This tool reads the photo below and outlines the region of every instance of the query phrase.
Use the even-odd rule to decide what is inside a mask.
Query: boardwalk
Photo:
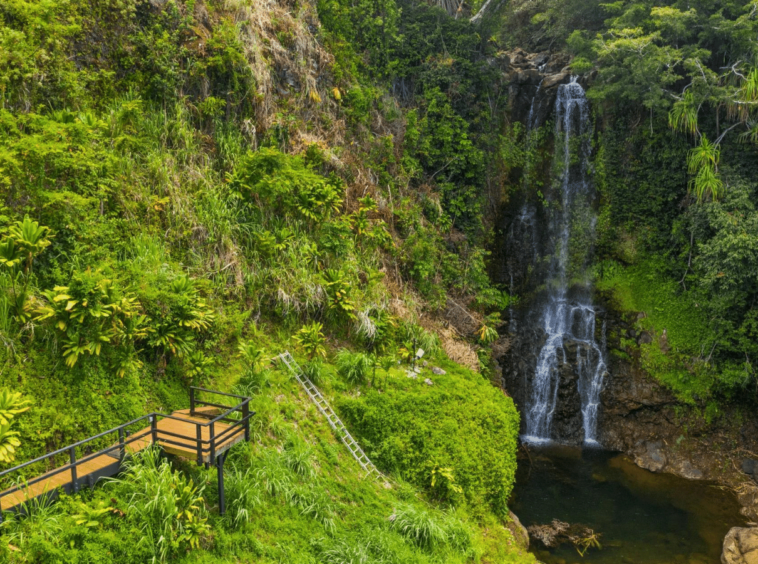
[[[208,466],[214,464],[219,468],[220,498],[220,509],[223,513],[223,464],[227,451],[234,445],[249,438],[249,420],[251,415],[248,398],[193,387],[190,391],[190,409],[176,411],[169,415],[153,413],[105,432],[0,473],[0,478],[16,480],[17,484],[0,493],[0,510],[5,511],[16,508],[29,500],[45,494],[53,495],[60,490],[70,493],[78,491],[82,485],[93,486],[99,478],[117,475],[121,469],[124,458],[156,444],[168,453],[186,458]],[[50,466],[67,454],[69,461],[42,475],[31,477],[23,475],[41,464]],[[236,399],[237,405],[231,406],[200,400],[200,394]],[[98,451],[92,453],[92,444],[99,440],[104,445],[111,436],[114,442]]]

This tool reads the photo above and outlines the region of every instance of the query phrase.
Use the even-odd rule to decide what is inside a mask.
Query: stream
[[[623,455],[595,449],[553,446],[530,446],[529,457],[520,460],[511,508],[526,526],[549,524],[555,519],[572,524],[581,524],[599,533],[600,549],[592,548],[582,558],[572,544],[565,544],[547,550],[539,541],[532,540],[531,549],[544,564],[571,564],[583,562],[597,564],[719,564],[724,537],[731,527],[744,526],[745,520],[740,514],[738,501],[731,493],[706,482],[692,481],[666,474],[655,474],[640,468]]]

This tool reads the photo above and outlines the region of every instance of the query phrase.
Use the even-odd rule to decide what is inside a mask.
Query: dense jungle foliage
[[[187,408],[190,384],[251,395],[255,412],[251,444],[234,447],[227,465],[227,515],[218,515],[215,473],[151,451],[133,459],[120,478],[52,505],[30,501],[26,518],[5,514],[0,553],[9,562],[473,562],[532,562],[507,529],[519,417],[511,400],[491,384],[488,343],[509,296],[491,284],[486,269],[489,228],[485,212],[489,146],[497,141],[491,99],[503,103],[495,75],[483,63],[484,47],[473,26],[427,4],[326,1],[1,0],[0,13],[0,462],[5,469],[150,412]],[[393,482],[391,490],[368,480],[274,355],[288,349],[294,352]],[[435,320],[449,298],[462,299],[481,328],[480,337],[461,338]],[[416,381],[406,375],[418,347],[429,364]],[[379,438],[360,413],[378,411],[388,426]],[[37,464],[11,478],[24,480],[50,468]]]
[[[758,221],[756,183],[756,108],[758,104],[757,3],[741,1],[624,1],[614,2],[559,0],[529,2],[514,0],[504,10],[505,22],[498,37],[502,44],[533,50],[565,50],[573,54],[572,71],[589,79],[588,97],[594,104],[597,133],[595,143],[596,182],[601,195],[597,267],[599,289],[612,291],[618,308],[646,313],[638,328],[655,334],[655,342],[636,347],[630,339],[627,352],[641,355],[642,366],[690,403],[709,406],[711,412],[719,412],[718,403],[736,401],[752,407],[758,399],[756,360],[758,353]]]
[[[0,0],[0,469],[33,458],[152,411],[187,408],[190,384],[253,395],[256,413],[252,444],[235,447],[227,467],[228,514],[218,515],[214,473],[148,452],[115,481],[51,505],[30,505],[28,518],[8,517],[1,530],[0,555],[9,562],[530,562],[504,525],[514,477],[518,412],[499,388],[489,345],[499,338],[500,316],[515,299],[487,275],[495,224],[513,172],[525,157],[514,150],[506,81],[494,61],[507,48],[571,52],[573,72],[586,77],[595,114],[595,178],[600,197],[596,260],[597,288],[654,335],[652,343],[627,342],[626,352],[689,403],[716,416],[726,401],[758,402],[758,219],[756,185],[756,1],[497,1],[477,25],[468,20],[485,2],[377,0]],[[393,485],[389,490],[368,481],[274,356],[291,349]],[[476,327],[461,336],[442,322],[451,307],[464,311]],[[418,347],[428,363],[417,380],[407,372]]]

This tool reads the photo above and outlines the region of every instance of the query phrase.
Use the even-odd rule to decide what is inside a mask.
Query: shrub
[[[393,530],[395,529],[418,546],[424,548],[432,549],[447,542],[448,536],[444,523],[431,511],[412,505],[405,505],[396,509],[390,518]]]
[[[128,499],[126,514],[131,523],[140,530],[142,537],[137,545],[146,547],[151,553],[154,561],[165,562],[175,555],[185,550],[199,547],[200,540],[209,534],[210,528],[207,522],[207,514],[202,494],[204,489],[196,486],[180,472],[173,471],[170,464],[162,459],[158,449],[151,448],[135,456],[128,461],[124,478],[112,480]]]
[[[342,348],[337,354],[336,359],[336,364],[339,374],[351,384],[361,384],[366,381],[373,365],[371,358],[366,354],[358,352],[354,353]]]
[[[337,410],[356,438],[366,446],[367,454],[381,470],[398,476],[425,490],[441,501],[456,503],[464,499],[476,512],[488,505],[500,517],[508,515],[507,503],[514,483],[519,416],[513,402],[477,374],[465,371],[450,364],[443,364],[449,374],[433,376],[434,386],[428,387],[421,382],[402,378],[383,390],[368,389],[358,397],[341,397],[335,403]],[[454,478],[454,482],[438,475],[440,468]],[[434,469],[438,469],[434,486],[432,481]],[[456,491],[459,486],[462,490],[461,495]]]
[[[322,331],[323,325],[317,322],[313,322],[302,327],[295,337],[295,339],[301,346],[310,360],[318,356],[325,357],[326,353],[325,344],[326,340]]]

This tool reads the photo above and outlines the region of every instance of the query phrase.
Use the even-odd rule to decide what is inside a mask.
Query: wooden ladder
[[[316,405],[337,435],[366,473],[365,478],[371,477],[376,480],[381,480],[386,487],[391,487],[387,477],[382,474],[368,457],[357,442],[349,432],[342,421],[336,414],[319,390],[304,373],[288,350],[278,356],[301,385],[309,397]]]

